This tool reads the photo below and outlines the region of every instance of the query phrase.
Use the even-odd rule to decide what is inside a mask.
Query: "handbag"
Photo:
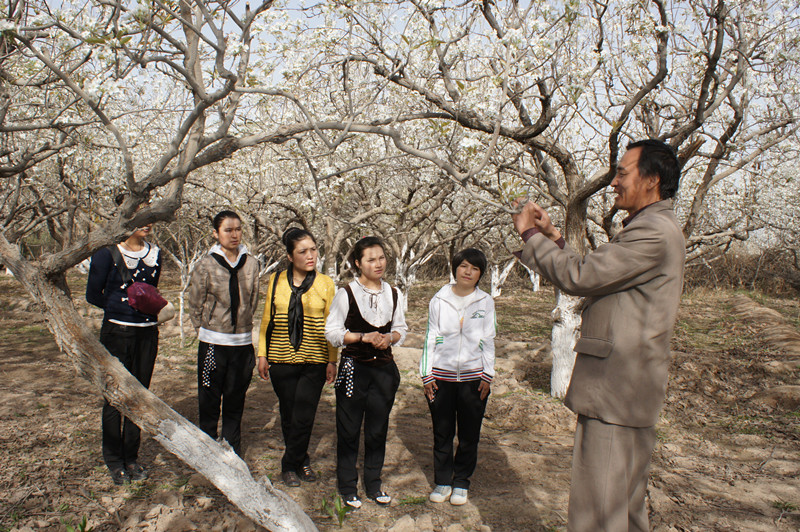
[[[140,312],[148,315],[157,316],[162,309],[167,306],[168,302],[161,296],[156,287],[144,282],[134,282],[130,271],[125,264],[124,260],[117,246],[113,245],[108,247],[116,266],[123,281],[128,298],[128,303],[131,307]]]

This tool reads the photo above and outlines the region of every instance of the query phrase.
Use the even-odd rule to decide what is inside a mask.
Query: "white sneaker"
[[[452,492],[452,487],[448,485],[437,485],[430,495],[429,498],[430,501],[436,503],[441,503],[446,501],[449,499]]]
[[[454,488],[450,497],[450,503],[457,506],[466,504],[468,497],[468,490],[463,488]]]

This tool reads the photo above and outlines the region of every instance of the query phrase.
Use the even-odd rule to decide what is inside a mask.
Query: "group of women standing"
[[[305,229],[289,228],[283,235],[289,267],[269,277],[257,353],[258,376],[271,382],[278,399],[285,450],[281,460],[282,482],[292,488],[317,479],[308,450],[316,413],[324,383],[335,383],[337,442],[337,488],[346,506],[359,509],[357,458],[362,425],[364,433],[362,488],[368,498],[383,506],[392,501],[384,489],[381,476],[384,463],[389,417],[401,378],[391,348],[403,343],[407,332],[402,294],[382,279],[388,263],[383,241],[372,236],[359,239],[348,256],[356,278],[337,291],[331,278],[316,271],[318,252],[316,239]],[[494,372],[495,320],[493,298],[476,287],[487,266],[485,255],[474,248],[457,253],[452,262],[453,282],[442,288],[430,302],[428,324],[420,371],[433,422],[435,487],[429,497],[432,502],[466,503],[470,477],[475,468],[480,430]],[[190,316],[199,336],[198,363],[199,428],[216,439],[221,407],[222,419],[221,437],[239,454],[241,449],[241,422],[245,397],[255,363],[251,332],[258,296],[258,264],[243,245],[241,220],[234,211],[221,211],[213,221],[216,244],[195,269],[189,287]],[[106,461],[116,483],[118,461]],[[91,302],[103,306],[102,297]],[[458,448],[452,448],[457,433]]]

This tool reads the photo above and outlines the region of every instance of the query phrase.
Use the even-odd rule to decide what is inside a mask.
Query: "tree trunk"
[[[297,504],[281,492],[275,489],[267,478],[258,481],[254,480],[246,464],[227,446],[220,445],[146,389],[112,356],[89,330],[77,312],[68,293],[64,277],[46,278],[34,267],[17,258],[7,261],[17,278],[36,301],[43,305],[48,325],[58,345],[71,359],[78,373],[94,385],[114,407],[144,430],[151,433],[160,444],[210,481],[246,515],[257,523],[273,531],[317,530],[315,525]]]
[[[558,398],[564,398],[570,381],[575,360],[574,347],[580,334],[581,314],[584,298],[567,295],[556,289],[556,307],[553,311],[553,326],[551,340],[552,361],[551,380],[551,396]]]
[[[540,290],[540,276],[538,273],[521,262],[519,263],[524,267],[527,272],[532,285],[532,291],[535,293]]]
[[[186,291],[188,290],[188,278],[185,279],[182,271],[181,276],[181,288],[179,294],[179,323],[180,345],[181,347],[185,347],[185,336],[184,324]]]
[[[405,307],[403,310],[407,311],[408,294],[410,286],[409,285],[409,268],[407,262],[399,257],[395,263],[395,284],[398,289],[403,294]]]
[[[556,306],[552,313],[553,319],[553,328],[551,334],[552,367],[551,372],[551,396],[564,399],[570,382],[575,360],[574,347],[580,335],[581,315],[584,299],[579,297],[566,295],[555,289],[556,301]],[[587,220],[587,201],[572,201],[567,205],[564,236],[569,246],[577,253],[583,255],[587,252],[585,235]]]
[[[500,265],[492,264],[490,268],[491,272],[491,297],[495,298],[500,296],[502,291],[502,287],[506,281],[508,276],[513,268],[518,259],[512,258],[501,270],[499,266]]]
[[[326,265],[325,270],[325,274],[329,276],[334,282],[334,284],[338,285],[339,281],[338,262],[334,259],[326,259],[325,264]]]
[[[328,232],[329,238],[329,245],[325,247],[325,252],[323,261],[324,273],[333,279],[335,285],[338,285],[341,279],[340,264],[339,257],[340,251],[343,241],[343,232],[339,231],[334,236],[332,230]]]

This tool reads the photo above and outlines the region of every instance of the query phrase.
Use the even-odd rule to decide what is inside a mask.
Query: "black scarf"
[[[304,279],[299,287],[295,287],[293,281],[293,268],[289,267],[286,272],[287,279],[292,293],[291,294],[288,309],[288,326],[290,342],[294,349],[298,350],[302,340],[303,332],[304,313],[302,302],[302,295],[308,291],[314,282],[316,274],[315,269],[307,273]]]
[[[241,255],[236,265],[230,266],[226,258],[216,253],[211,253],[211,256],[222,266],[227,269],[230,275],[229,282],[229,288],[231,304],[231,322],[235,332],[237,324],[238,310],[240,302],[238,279],[238,272],[245,264],[247,256],[245,253]]]

